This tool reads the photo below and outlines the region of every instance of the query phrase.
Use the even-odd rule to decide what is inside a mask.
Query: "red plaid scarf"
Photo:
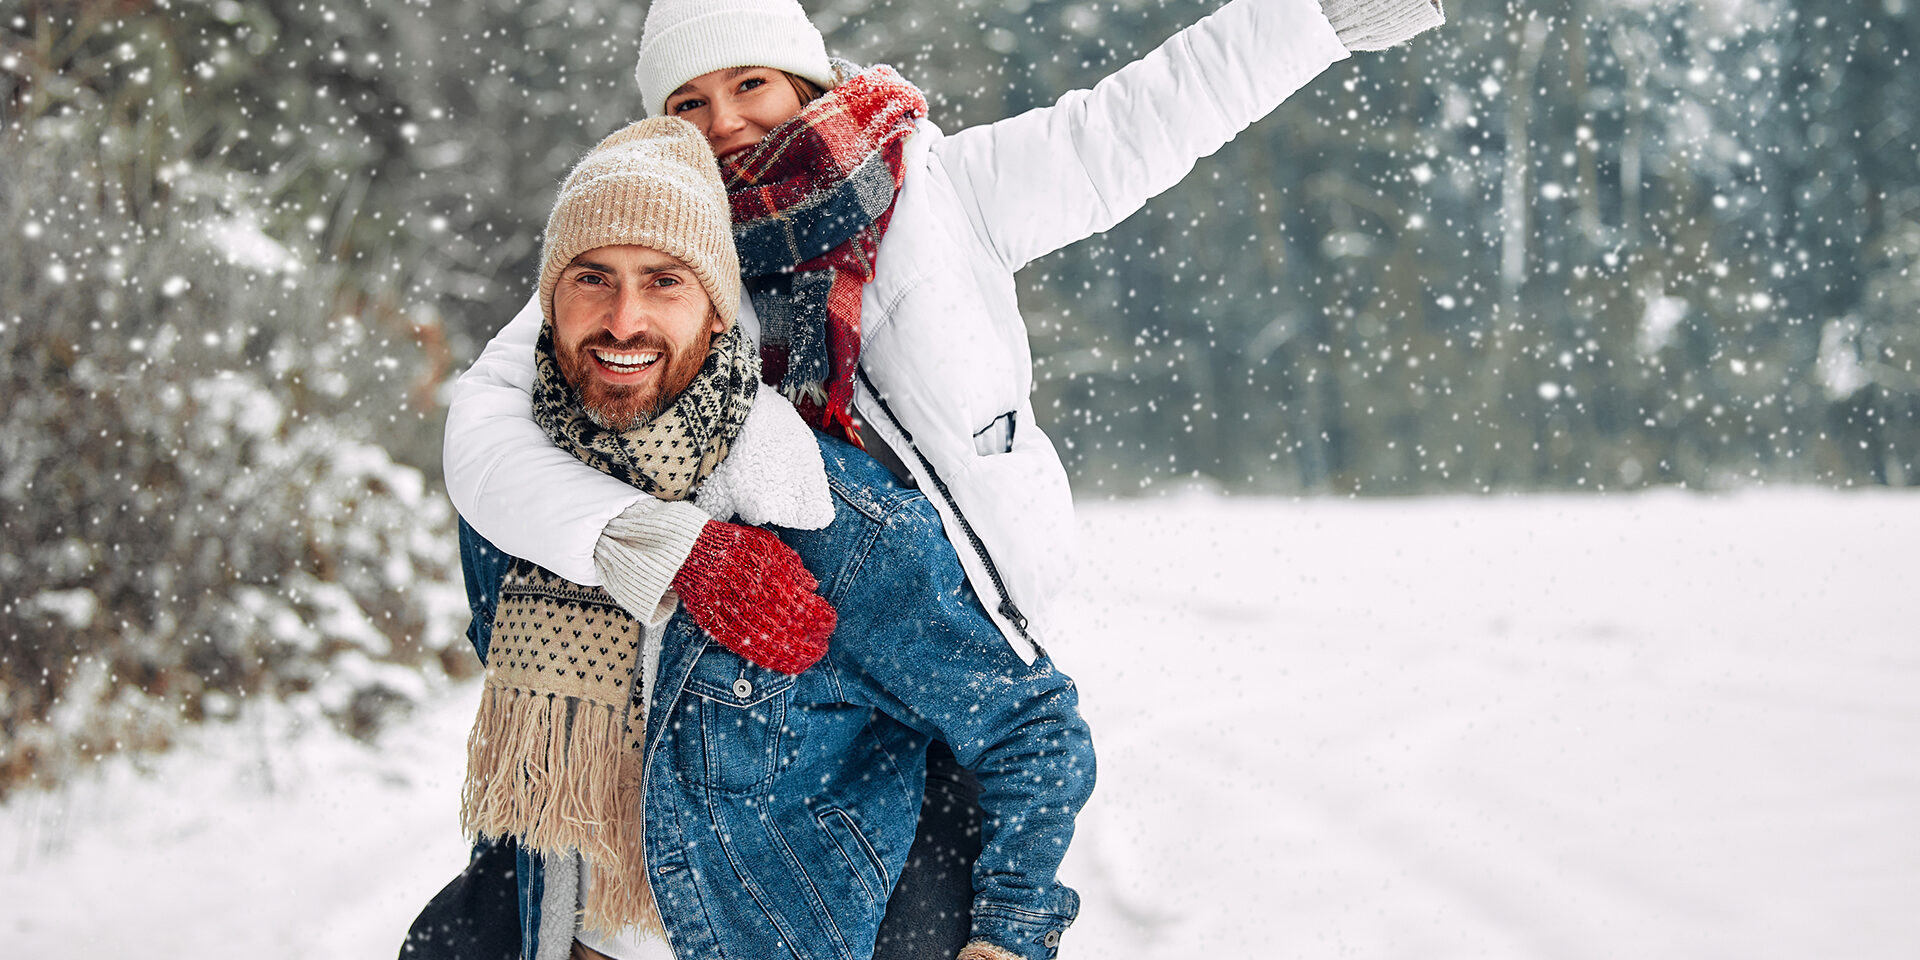
[[[846,79],[726,164],[723,174],[731,199],[735,238],[747,287],[761,321],[763,379],[785,392],[813,428],[854,441],[850,410],[859,355],[862,288],[874,278],[876,253],[904,177],[904,141],[928,107],[921,92],[884,64],[854,74],[850,65],[837,64]]]

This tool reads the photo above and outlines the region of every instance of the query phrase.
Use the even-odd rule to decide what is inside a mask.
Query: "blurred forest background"
[[[578,154],[640,111],[630,73],[645,6],[633,0],[0,0],[0,778],[0,791],[56,780],[92,756],[163,747],[181,723],[230,716],[259,695],[365,734],[407,706],[431,676],[472,673],[448,507],[437,483],[443,387],[526,298],[552,189]],[[1920,483],[1920,97],[1915,0],[1453,0],[1449,25],[1404,49],[1342,62],[1121,227],[1029,266],[1020,288],[1038,362],[1036,399],[1085,499],[1199,483],[1235,493],[1345,495]],[[1214,8],[1212,0],[808,0],[835,54],[891,64],[924,88],[946,130],[1002,119],[1094,81]]]

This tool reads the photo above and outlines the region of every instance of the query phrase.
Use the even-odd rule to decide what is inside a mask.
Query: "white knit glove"
[[[1338,38],[1349,51],[1370,51],[1387,49],[1446,22],[1439,0],[1320,0],[1323,12],[1335,30]]]
[[[711,517],[689,501],[665,501],[644,495],[607,524],[595,546],[594,561],[606,590],[625,610],[641,622],[655,622],[672,612],[672,604],[665,602],[665,595]]]

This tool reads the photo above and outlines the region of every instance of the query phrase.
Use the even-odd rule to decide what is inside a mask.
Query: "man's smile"
[[[602,369],[616,377],[632,376],[646,373],[662,356],[662,352],[649,350],[617,352],[611,350],[595,348],[590,351]]]

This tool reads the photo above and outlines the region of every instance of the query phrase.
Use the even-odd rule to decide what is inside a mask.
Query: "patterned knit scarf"
[[[599,470],[662,499],[681,500],[724,459],[751,406],[760,366],[737,325],[712,338],[708,356],[689,387],[651,422],[622,433],[599,426],[587,414],[576,391],[562,376],[555,353],[550,323],[542,329],[536,348],[536,380],[533,391],[533,416],[557,446]]]
[[[731,198],[735,238],[748,291],[760,320],[764,377],[791,400],[811,427],[855,441],[850,417],[854,373],[859,360],[861,291],[874,275],[876,254],[904,176],[904,141],[928,107],[921,92],[884,64],[863,71],[844,61],[834,61],[840,84],[767,134],[759,144],[723,164],[723,177]]]
[[[642,626],[601,588],[574,585],[527,561],[516,561],[503,579],[492,627],[481,704],[468,744],[468,771],[462,791],[462,825],[471,835],[508,836],[560,863],[577,850],[593,873],[582,924],[607,934],[632,925],[664,935],[644,877],[641,775],[647,712]],[[586,417],[575,391],[560,375],[550,329],[543,329],[537,348],[534,415],[557,445],[599,469],[664,499],[683,499],[715,468],[736,439],[757,388],[758,363],[736,326],[713,339],[707,358],[692,384],[652,421],[624,432],[607,431]]]

